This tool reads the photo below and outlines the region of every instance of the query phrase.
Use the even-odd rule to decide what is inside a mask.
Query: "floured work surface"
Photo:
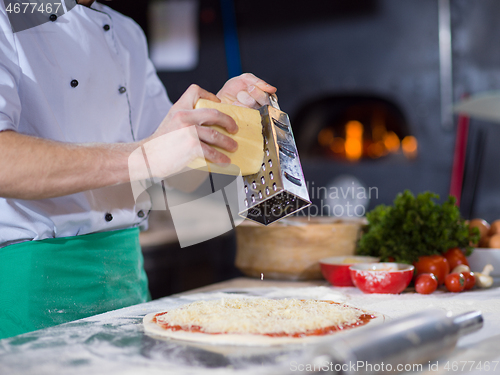
[[[363,326],[384,320],[382,315],[349,306],[343,303],[308,299],[275,299],[248,297],[225,298],[206,301],[197,301],[171,310],[149,314],[144,319],[144,328],[148,334],[165,338],[215,345],[232,345],[259,346],[318,343],[348,329],[358,329]]]
[[[290,363],[302,356],[311,345],[240,346],[236,345],[217,345],[151,337],[144,332],[143,319],[147,314],[168,310],[201,300],[208,301],[223,298],[238,298],[245,295],[267,297],[264,288],[257,295],[250,292],[218,292],[169,297],[122,309],[0,341],[0,374],[8,374],[65,375],[69,373],[73,375],[88,374],[122,375],[135,374],[201,374],[219,375],[232,374],[270,374],[274,375],[289,372]],[[328,288],[288,288],[272,294],[269,298],[323,299],[345,301],[342,297],[342,293],[333,292]]]
[[[409,293],[398,295],[366,295],[354,287],[334,288],[323,286],[310,286],[303,282],[286,283],[241,278],[246,283],[224,284],[225,292],[208,292],[168,297],[7,339],[0,341],[0,374],[73,375],[103,374],[108,375],[150,374],[203,375],[249,374],[269,375],[288,374],[299,365],[310,364],[311,359],[309,351],[317,347],[313,344],[261,346],[210,345],[169,339],[158,339],[144,334],[143,317],[151,313],[166,311],[197,301],[225,298],[229,295],[240,297],[245,295],[279,299],[290,298],[339,301],[364,309],[377,311],[393,319],[431,308],[445,309],[457,314],[473,310],[482,310],[486,326],[479,331],[460,339],[457,350],[439,362],[441,373],[450,373],[443,368],[448,360],[486,362],[500,360],[497,347],[500,342],[500,281],[495,288],[462,293],[445,293],[435,292],[432,296]],[[433,375],[437,373],[424,366],[424,370],[420,375]],[[376,351],[377,337],[366,337]],[[467,374],[484,375],[484,371],[474,369]],[[326,348],[331,344],[322,341],[319,348]],[[349,335],[352,329],[338,335]]]

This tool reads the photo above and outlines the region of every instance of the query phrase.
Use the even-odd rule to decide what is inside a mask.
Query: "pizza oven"
[[[299,108],[293,122],[302,161],[308,180],[309,193],[313,204],[308,210],[308,216],[364,216],[372,201],[379,203],[380,191],[387,182],[374,178],[371,187],[367,185],[365,174],[359,170],[368,169],[386,169],[389,164],[412,166],[418,156],[418,140],[412,132],[405,113],[398,104],[381,96],[365,94],[331,94],[309,101]],[[344,172],[324,174],[313,167],[318,163],[330,166]],[[352,204],[352,210],[347,208]]]
[[[303,158],[316,157],[343,162],[357,163],[363,160],[376,160],[393,155],[401,154],[409,160],[416,158],[418,154],[418,143],[415,136],[411,135],[408,122],[405,115],[397,105],[381,97],[364,95],[332,95],[323,97],[303,105],[295,116],[294,128],[299,140],[299,145]]]

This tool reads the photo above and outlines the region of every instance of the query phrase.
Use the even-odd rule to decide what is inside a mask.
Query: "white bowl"
[[[481,272],[486,264],[490,264],[495,268],[490,274],[490,276],[495,277],[500,277],[500,249],[486,248],[475,248],[472,254],[467,258],[472,272]]]

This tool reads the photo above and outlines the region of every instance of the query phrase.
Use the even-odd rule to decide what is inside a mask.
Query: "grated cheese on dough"
[[[261,298],[253,298],[251,299],[225,299],[206,301],[199,301],[173,309],[162,315],[157,316],[157,322],[181,327],[185,329],[195,326],[200,327],[204,333],[269,334],[278,333],[295,334],[328,327],[355,324],[364,312],[348,306],[325,301],[289,299],[276,300]]]

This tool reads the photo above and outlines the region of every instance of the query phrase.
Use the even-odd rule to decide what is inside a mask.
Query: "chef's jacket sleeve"
[[[18,55],[16,47],[15,36],[12,30],[3,2],[0,2],[0,131],[9,130],[17,130],[20,121],[21,105],[18,90],[18,85],[20,78],[21,71],[18,62]]]

